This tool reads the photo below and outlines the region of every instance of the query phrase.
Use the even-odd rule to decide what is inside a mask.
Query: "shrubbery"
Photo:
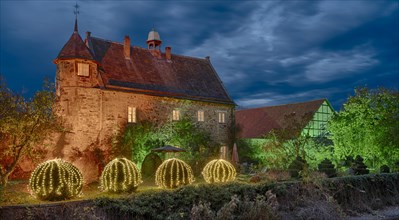
[[[210,161],[204,168],[202,174],[204,178],[207,183],[221,182],[225,182],[232,181],[235,179],[236,175],[236,171],[233,165],[229,162],[225,160],[221,159],[217,159]]]
[[[353,169],[355,175],[362,175],[370,173],[366,165],[364,164],[363,159],[361,156],[357,155],[353,163],[351,168]]]
[[[191,184],[194,180],[194,177],[193,172],[191,168],[188,164],[183,161],[176,158],[172,158],[163,162],[158,168],[156,172],[156,185],[157,185],[164,188],[175,188],[180,186],[185,185]]]
[[[133,192],[142,181],[141,175],[139,170],[135,164],[131,161],[124,158],[116,158],[107,164],[104,169],[101,175],[100,180],[101,187],[104,191],[116,193],[127,192]]]
[[[29,181],[29,187],[33,194],[38,198],[44,200],[60,200],[69,199],[80,195],[83,185],[83,178],[81,172],[72,164],[67,162],[60,159],[53,159],[55,160],[50,160],[38,165],[36,169],[32,173],[31,177]]]
[[[295,178],[299,178],[300,176],[300,172],[304,171],[308,166],[307,161],[300,157],[296,157],[294,161],[289,165],[288,169],[290,173],[291,177]]]
[[[321,172],[325,173],[329,178],[338,176],[334,165],[330,160],[326,159],[325,158],[318,166],[318,170]]]

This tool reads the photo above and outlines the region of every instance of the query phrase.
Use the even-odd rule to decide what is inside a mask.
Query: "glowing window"
[[[225,123],[226,113],[224,112],[219,112],[218,115],[218,122],[221,123]]]
[[[172,116],[172,120],[176,121],[180,120],[180,111],[178,110],[173,110]]]
[[[134,107],[128,107],[128,123],[136,123],[136,108]]]
[[[89,64],[82,63],[78,63],[78,75],[81,76],[89,76]]]
[[[200,110],[199,112],[198,110],[198,120],[199,122],[203,122],[204,120],[204,111]]]

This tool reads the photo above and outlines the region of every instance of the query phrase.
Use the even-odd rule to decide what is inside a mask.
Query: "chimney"
[[[124,55],[125,59],[130,59],[130,47],[131,49],[130,42],[130,37],[126,35],[124,41]]]
[[[165,49],[165,55],[167,60],[171,60],[171,47],[169,46],[168,45]]]
[[[87,31],[86,33],[86,37],[84,43],[85,43],[87,47],[89,47],[88,43],[88,39],[91,35],[91,32]]]

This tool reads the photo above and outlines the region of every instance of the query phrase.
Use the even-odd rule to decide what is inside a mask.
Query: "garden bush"
[[[390,173],[390,168],[386,165],[382,165],[380,168],[380,173]]]
[[[151,153],[147,155],[144,160],[141,167],[142,176],[145,178],[147,178],[155,176],[155,173],[158,167],[162,164],[162,160],[158,155],[154,153]]]
[[[300,172],[305,170],[308,166],[307,161],[302,158],[298,156],[298,157],[295,158],[289,166],[288,169],[292,178],[299,178],[301,176],[300,173]]]
[[[318,166],[318,170],[321,172],[325,173],[329,178],[338,176],[337,175],[337,172],[334,165],[330,160],[326,159],[325,158]]]
[[[82,189],[83,185],[83,177],[81,173],[75,166],[68,162],[64,161],[60,159],[53,159],[40,164],[37,167],[32,173],[29,182],[29,187],[32,193],[38,198],[42,200],[60,200],[69,199],[77,196],[81,194]]]
[[[353,163],[352,164],[352,168],[354,172],[355,175],[362,175],[370,173],[366,165],[364,164],[363,159],[361,156],[357,155]]]
[[[215,159],[206,164],[202,172],[202,174],[204,178],[207,183],[221,182],[225,182],[232,181],[235,179],[236,175],[236,171],[233,165],[229,162],[225,160],[221,159]]]
[[[158,186],[165,188],[175,188],[180,186],[185,185],[191,184],[194,180],[194,177],[193,172],[191,168],[188,164],[181,160],[176,158],[172,158],[163,162],[158,168],[156,172],[156,177],[155,181]]]
[[[104,169],[101,175],[100,180],[101,189],[107,192],[119,193],[126,192],[131,192],[137,189],[138,185],[142,182],[141,174],[139,170],[135,164],[131,161],[125,158],[116,158],[107,164]]]

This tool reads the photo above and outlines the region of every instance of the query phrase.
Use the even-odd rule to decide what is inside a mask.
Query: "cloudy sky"
[[[124,35],[130,35],[132,44],[144,48],[147,35],[154,25],[159,32],[165,46],[172,46],[172,53],[198,57],[210,56],[213,64],[231,96],[241,108],[246,108],[291,103],[324,98],[328,98],[335,109],[339,110],[342,104],[353,91],[355,87],[368,85],[371,89],[381,86],[393,89],[399,89],[399,9],[397,0],[324,1],[142,1],[80,1],[79,31],[83,39],[86,31],[91,31],[94,36],[122,43]],[[55,74],[55,66],[52,62],[72,33],[74,21],[73,7],[76,1],[44,1],[0,0],[0,71],[11,89],[24,93],[28,96],[40,88],[43,78],[47,76],[54,80]]]

